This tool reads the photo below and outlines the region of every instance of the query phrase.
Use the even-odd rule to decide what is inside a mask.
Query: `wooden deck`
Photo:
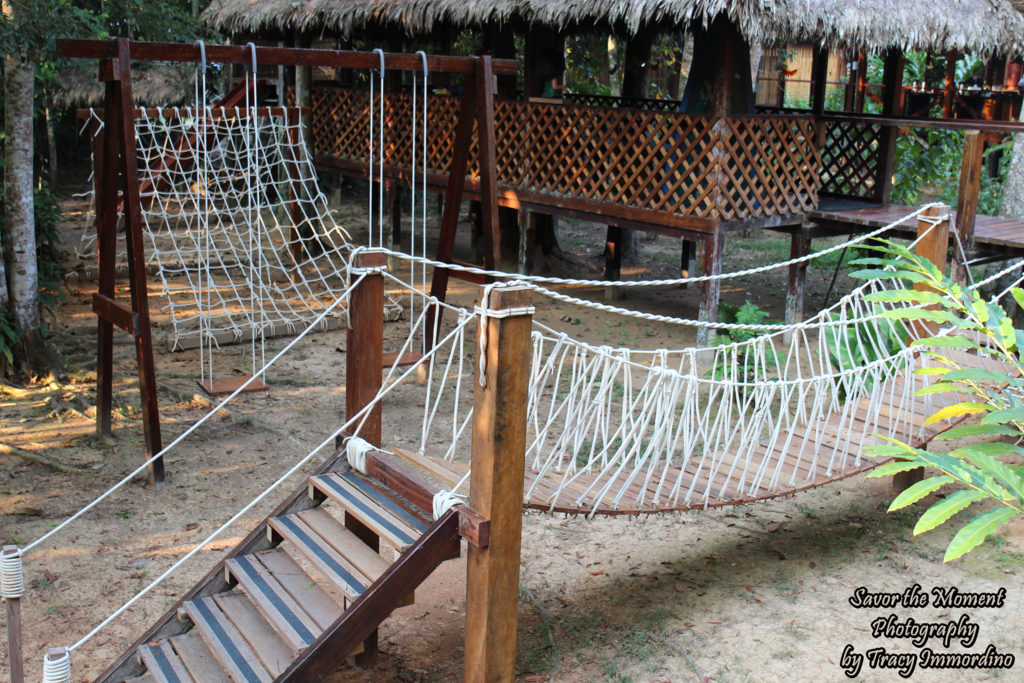
[[[818,209],[807,214],[808,221],[825,230],[846,234],[873,230],[898,220],[919,208],[907,206],[867,204],[863,202],[822,198]],[[1024,221],[978,214],[976,221],[974,236],[975,248],[978,255],[1003,255],[1008,258],[1024,256]],[[894,236],[914,239],[917,233],[916,220],[910,220],[893,230]]]

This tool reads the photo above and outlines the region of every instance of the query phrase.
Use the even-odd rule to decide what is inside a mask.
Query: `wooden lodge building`
[[[649,231],[682,238],[682,271],[689,271],[696,243],[701,245],[701,273],[720,273],[723,245],[740,231],[769,228],[791,232],[793,256],[807,254],[812,238],[880,227],[912,210],[889,205],[896,138],[903,128],[922,126],[976,129],[991,135],[1024,130],[1024,123],[904,119],[903,57],[908,50],[1017,58],[1024,53],[1024,18],[1010,0],[773,0],[689,0],[614,2],[571,0],[214,0],[205,16],[211,25],[238,40],[280,41],[300,46],[326,40],[332,47],[355,38],[392,50],[415,45],[447,53],[459,32],[470,28],[483,38],[484,51],[496,57],[515,57],[517,36],[525,41],[523,82],[499,82],[494,106],[498,194],[506,228],[519,222],[520,268],[530,269],[534,245],[550,229],[549,216],[577,217],[609,225],[606,276],[616,277],[622,229]],[[334,82],[319,82],[298,70],[294,87],[300,105],[312,106],[312,137],[316,163],[321,168],[367,178],[368,166],[364,90]],[[538,99],[551,79],[551,54],[560,55],[566,35],[618,35],[626,41],[622,98]],[[753,93],[750,46],[814,44],[807,111],[759,105]],[[981,148],[969,135],[957,227],[968,247],[1004,258],[1024,256],[1024,223],[974,216]],[[848,54],[876,53],[884,58],[881,114],[825,111],[830,58],[838,49]],[[693,37],[693,57],[682,102],[646,100],[646,76],[652,41],[659,34],[684,31]],[[429,114],[428,189],[444,192],[449,159],[442,141],[450,139],[459,102],[456,97],[431,96]],[[386,171],[399,183],[411,164],[409,144],[389,143]],[[787,320],[801,317],[804,268],[793,267],[787,297]],[[699,317],[715,319],[719,295],[718,282],[703,283]],[[405,130],[407,104],[391,108],[391,126]],[[502,245],[491,239],[488,262],[498,263]],[[468,195],[480,191],[471,157]],[[409,97],[395,85],[388,102]]]

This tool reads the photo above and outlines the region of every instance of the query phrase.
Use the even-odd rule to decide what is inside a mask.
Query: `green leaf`
[[[1000,507],[980,514],[958,531],[947,548],[943,561],[948,562],[962,556],[980,544],[1001,526],[1018,514],[1014,509],[1007,507]]]
[[[944,485],[956,481],[952,476],[944,475],[932,477],[917,482],[899,494],[892,502],[888,509],[889,512],[901,509],[909,505],[914,503],[940,488]]]
[[[1024,453],[1024,449],[1014,444],[997,441],[986,442],[971,444],[955,450],[949,453],[955,457],[969,457],[975,453],[979,453],[988,456],[1003,456],[1016,455]]]
[[[931,366],[926,366],[913,370],[914,374],[920,375],[931,376],[944,375],[950,371],[950,368]]]
[[[902,472],[920,468],[922,463],[911,461],[905,461],[901,462],[894,462],[885,464],[871,471],[867,475],[868,478],[876,478],[887,477]]]
[[[1013,379],[1004,373],[992,370],[988,370],[980,368],[961,368],[950,371],[943,380],[951,382],[993,382],[998,384],[1009,383],[1013,383]]]
[[[975,414],[989,411],[992,408],[986,404],[973,402],[962,402],[949,406],[947,406],[934,413],[925,420],[924,424],[927,425],[943,420],[970,414]]]
[[[917,339],[911,342],[910,346],[925,346],[935,348],[950,348],[976,350],[980,349],[979,343],[964,337],[956,335],[941,335]]]
[[[924,396],[940,393],[963,392],[963,387],[950,383],[940,381],[922,388],[914,392],[914,396]]]
[[[911,320],[921,320],[938,323],[947,323],[958,321],[958,318],[951,312],[944,310],[933,310],[907,307],[884,310],[882,316],[890,319]]]
[[[930,291],[907,289],[896,289],[894,290],[886,290],[869,293],[863,297],[865,301],[878,302],[907,302],[916,303],[920,305],[943,304],[947,304],[949,300],[937,292]]]
[[[943,432],[933,437],[938,440],[947,440],[959,438],[996,435],[1020,436],[1020,434],[1017,430],[1000,424],[978,424],[954,427]]]
[[[945,522],[958,512],[966,508],[972,503],[986,498],[986,494],[980,491],[972,490],[961,490],[936,503],[925,512],[915,526],[913,532],[915,536],[933,529]]]
[[[981,418],[981,424],[998,424],[1010,422],[1024,422],[1024,406],[1002,409],[993,411]]]
[[[1010,290],[1011,294],[1016,301],[1018,305],[1021,309],[1024,309],[1024,289],[1015,287]]]
[[[993,477],[997,482],[1003,486],[1019,501],[1024,505],[1024,479],[1008,465],[984,452],[975,451],[968,456],[971,461],[985,472]]]

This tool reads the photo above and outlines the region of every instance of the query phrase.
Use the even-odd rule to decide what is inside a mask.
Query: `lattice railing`
[[[811,117],[732,117],[720,120],[671,112],[497,100],[495,104],[498,186],[528,194],[535,203],[547,196],[589,203],[615,204],[660,214],[728,220],[805,212],[816,205],[821,159],[816,147],[815,125]],[[325,87],[314,91],[313,119],[316,154],[360,165],[368,163],[368,92]],[[452,140],[459,104],[455,97],[433,95],[429,99],[428,172],[445,175],[450,163]],[[411,95],[388,95],[385,104],[385,154],[388,163],[405,170],[411,163]],[[475,144],[470,158],[470,178],[478,176]]]
[[[825,120],[825,143],[822,153],[821,192],[834,195],[868,199],[875,198],[877,181],[881,165],[881,146],[882,128],[881,124],[847,121]]]

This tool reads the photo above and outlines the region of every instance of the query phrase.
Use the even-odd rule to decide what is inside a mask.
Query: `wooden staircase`
[[[371,476],[353,472],[340,451],[285,501],[96,680],[100,683],[127,681],[173,683],[316,681],[336,670],[345,658],[363,651],[363,643],[394,608],[412,603],[414,589],[444,560],[460,556],[459,514],[454,508],[432,523],[428,512],[433,488],[401,467],[371,462]],[[398,559],[391,563],[378,551],[379,538],[394,549]]]

